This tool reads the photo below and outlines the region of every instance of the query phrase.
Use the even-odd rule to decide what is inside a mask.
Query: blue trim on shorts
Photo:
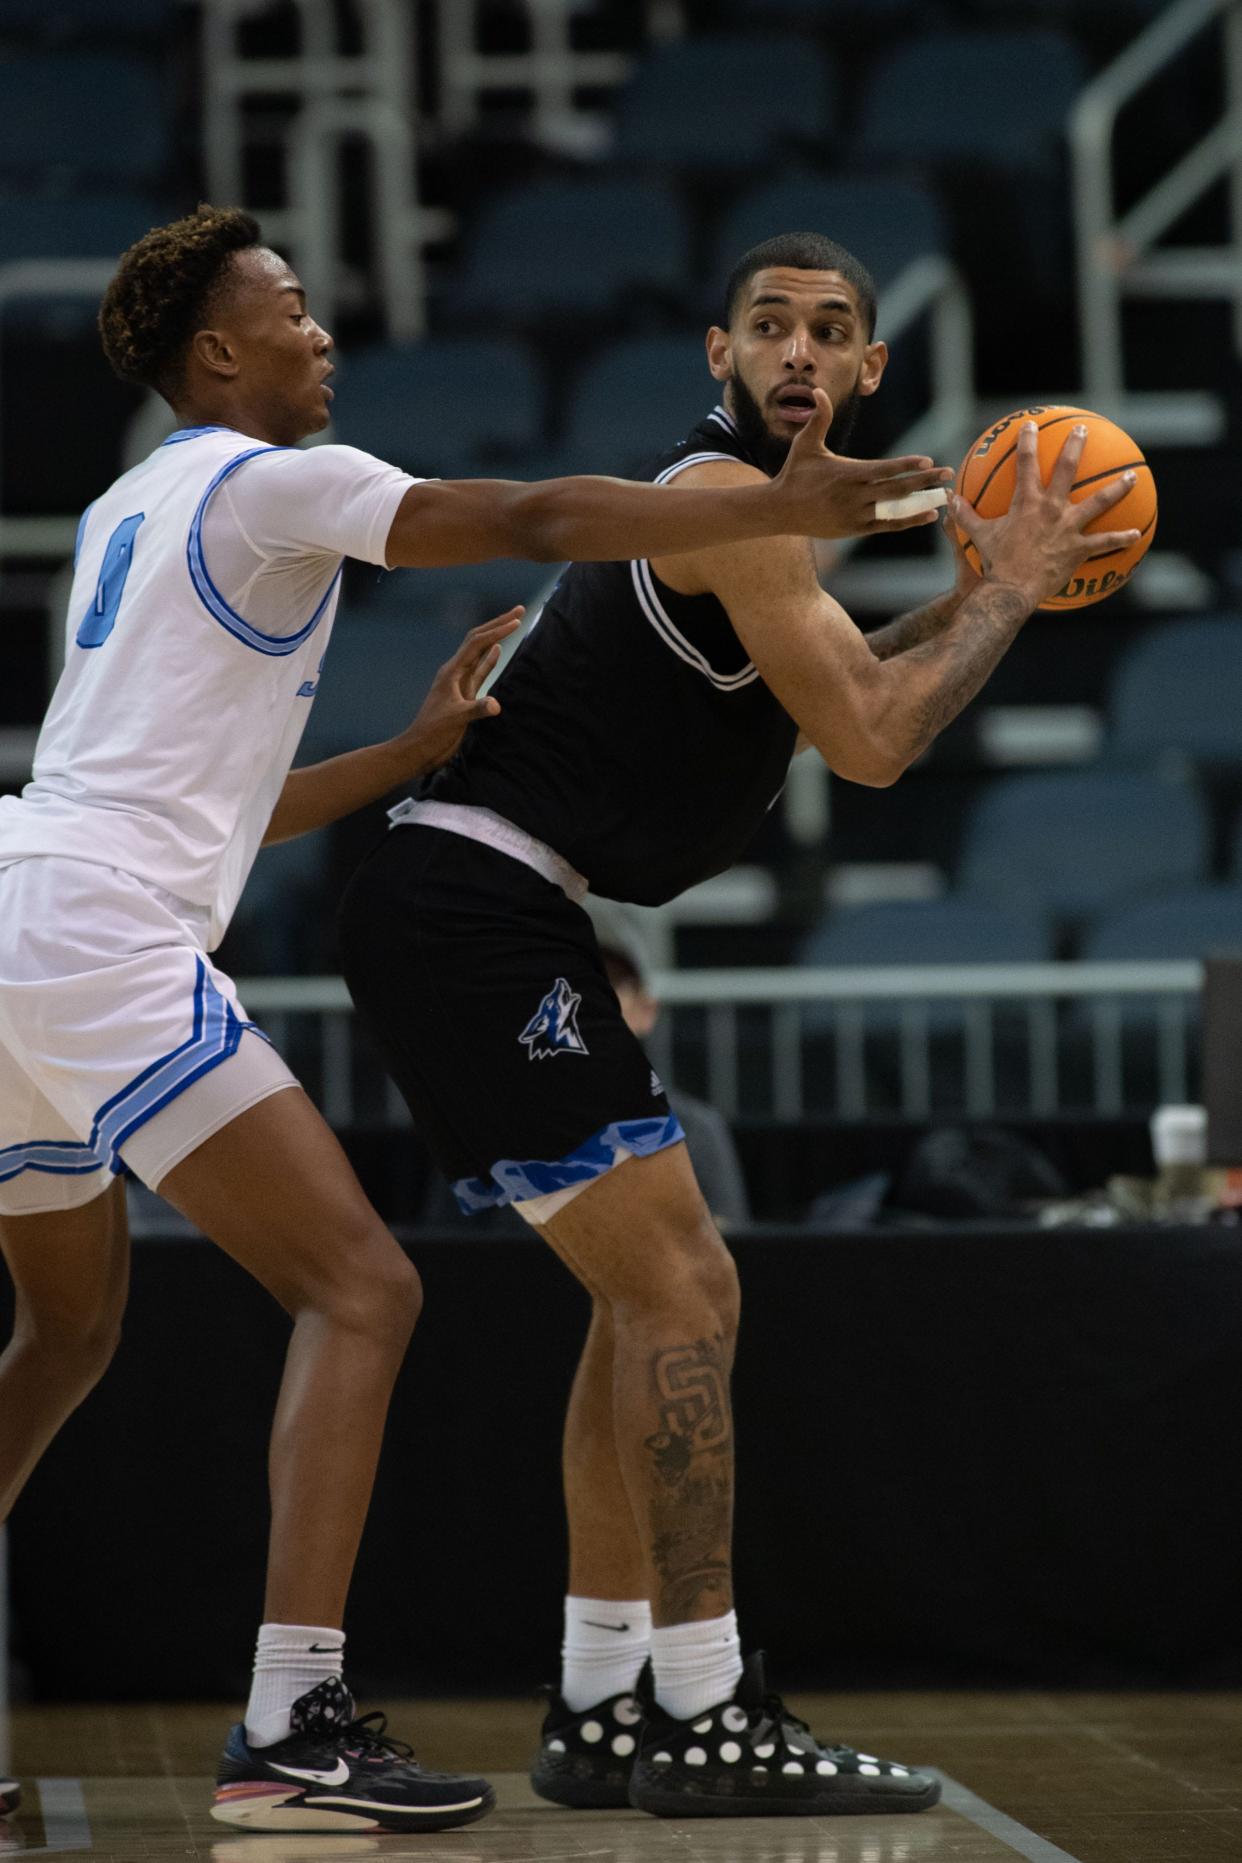
[[[119,1150],[142,1126],[199,1079],[234,1053],[246,1028],[262,1034],[252,1023],[243,1021],[213,983],[201,956],[196,962],[192,1033],[186,1042],[147,1067],[98,1110],[88,1141],[36,1141],[0,1149],[0,1184],[28,1169],[49,1174],[80,1175],[107,1167],[116,1176],[125,1168]]]
[[[618,1122],[603,1127],[565,1157],[555,1161],[530,1161],[500,1160],[492,1165],[490,1178],[479,1177],[457,1180],[451,1186],[461,1209],[467,1214],[545,1195],[591,1181],[607,1173],[617,1161],[616,1153],[623,1148],[635,1156],[649,1156],[686,1138],[679,1120],[671,1114]]]

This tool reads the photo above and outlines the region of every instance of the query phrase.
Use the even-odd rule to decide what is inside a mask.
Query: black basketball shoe
[[[644,1720],[630,1787],[630,1804],[658,1816],[809,1816],[914,1812],[932,1807],[940,1798],[940,1782],[931,1776],[840,1746],[820,1745],[805,1723],[788,1712],[779,1696],[766,1692],[762,1652],[749,1656],[734,1696],[689,1722],[675,1720],[643,1695]]]
[[[549,1706],[541,1732],[541,1744],[529,1775],[534,1792],[549,1801],[576,1808],[629,1809],[629,1789],[643,1711],[633,1693],[618,1694],[580,1712],[572,1711],[553,1687],[544,1690]]]
[[[476,1821],[493,1807],[495,1794],[483,1778],[426,1771],[414,1762],[410,1747],[386,1735],[386,1717],[377,1711],[355,1720],[353,1698],[343,1683],[334,1677],[319,1684],[293,1704],[291,1735],[277,1743],[255,1749],[248,1746],[243,1725],[232,1727],[221,1759],[212,1816],[226,1824],[267,1831],[437,1831]]]
[[[0,1817],[6,1817],[18,1809],[21,1799],[21,1785],[14,1779],[0,1775]]]

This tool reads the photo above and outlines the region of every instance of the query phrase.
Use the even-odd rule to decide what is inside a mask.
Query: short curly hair
[[[123,380],[152,388],[172,400],[184,385],[187,347],[207,312],[233,254],[261,244],[260,224],[244,210],[200,204],[195,212],[146,233],[125,252],[103,298],[98,319],[104,353],[114,372]]]

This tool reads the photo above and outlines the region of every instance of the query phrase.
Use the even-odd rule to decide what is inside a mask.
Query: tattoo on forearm
[[[867,634],[867,643],[875,658],[883,661],[893,658],[940,636],[950,624],[963,598],[955,591],[937,597],[925,606],[900,616],[885,625]]]
[[[732,1516],[732,1426],[728,1386],[728,1358],[723,1339],[716,1338],[661,1351],[651,1361],[652,1388],[661,1428],[646,1439],[654,1480],[650,1503],[652,1557],[662,1612],[669,1621],[684,1621],[714,1592],[725,1609],[730,1587],[730,1547]]]
[[[979,691],[1028,618],[1029,610],[1020,592],[1003,584],[981,584],[967,599],[949,627],[938,638],[912,650],[904,657],[907,667],[922,662],[934,671],[934,684],[918,700],[912,710],[913,737],[912,758],[920,754]]]

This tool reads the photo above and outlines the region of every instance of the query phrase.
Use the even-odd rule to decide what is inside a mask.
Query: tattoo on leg
[[[732,1505],[732,1428],[728,1388],[728,1361],[724,1341],[720,1337],[662,1351],[652,1360],[652,1380],[662,1428],[646,1439],[657,1483],[651,1497],[652,1558],[663,1614],[683,1622],[714,1591],[724,1602],[729,1597]]]

